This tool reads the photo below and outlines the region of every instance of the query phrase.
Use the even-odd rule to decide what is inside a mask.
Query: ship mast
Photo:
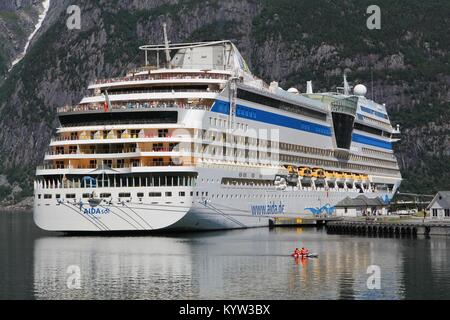
[[[165,45],[166,63],[167,67],[169,68],[171,67],[170,63],[171,59],[170,54],[169,43],[167,33],[167,24],[165,23],[163,23],[164,41]]]

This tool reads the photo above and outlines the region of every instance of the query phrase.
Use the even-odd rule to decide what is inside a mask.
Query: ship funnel
[[[307,92],[305,93],[309,94],[313,94],[312,81],[307,81]]]

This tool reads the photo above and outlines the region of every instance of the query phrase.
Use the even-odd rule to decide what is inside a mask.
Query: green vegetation
[[[0,201],[4,200],[7,196],[9,196],[12,190],[10,187],[4,186],[0,186]]]
[[[450,25],[450,0],[425,1],[421,0],[381,0],[376,3],[382,10],[382,30],[367,30],[366,25],[366,8],[374,2],[367,0],[352,0],[340,2],[333,0],[247,0],[246,2],[258,9],[245,15],[216,0],[184,0],[144,10],[128,10],[120,0],[102,1],[82,1],[92,11],[101,9],[98,23],[80,31],[65,32],[65,18],[64,14],[43,34],[0,86],[0,122],[35,128],[43,121],[49,133],[55,121],[55,105],[45,105],[43,94],[37,91],[43,81],[61,89],[58,85],[63,84],[64,90],[80,95],[87,84],[86,74],[92,75],[92,70],[97,68],[92,59],[103,63],[103,70],[95,70],[95,76],[118,76],[129,68],[143,63],[143,55],[136,49],[150,39],[162,38],[161,29],[151,29],[163,21],[171,21],[172,41],[187,41],[229,39],[251,44],[245,52],[254,72],[260,75],[270,75],[273,67],[283,68],[282,87],[303,85],[308,80],[313,80],[316,89],[332,89],[343,80],[340,74],[331,74],[330,70],[351,68],[350,81],[368,83],[373,79],[376,84],[404,88],[405,101],[416,100],[411,105],[389,106],[392,121],[401,125],[403,129],[421,128],[433,121],[437,126],[450,124],[449,104],[442,95],[442,78],[450,74],[450,38],[446,26]],[[402,190],[432,193],[437,189],[450,189],[450,156],[426,149],[419,156],[419,160],[415,166],[404,170]],[[24,190],[22,195],[31,194],[31,183],[36,163],[23,163],[19,169],[3,168],[11,181],[18,181]],[[292,64],[264,59],[259,49],[273,43],[281,45],[282,54],[292,60]],[[383,59],[392,55],[404,57],[398,68],[383,66]],[[398,153],[408,155],[415,142],[404,138],[398,148]],[[335,54],[324,57],[316,54],[322,44],[335,47]],[[1,12],[0,17],[12,25],[17,21],[17,15]],[[0,51],[0,76],[6,72],[7,62],[5,54]],[[305,63],[301,70],[292,66],[314,55],[318,56],[314,63]],[[106,34],[106,44],[92,44],[92,39],[97,40],[103,30]],[[242,32],[241,20],[251,24],[250,35]],[[17,90],[19,103],[9,103]],[[148,30],[144,37],[137,30]],[[197,16],[207,10],[208,17]],[[382,64],[374,67],[372,60]],[[90,53],[84,51],[92,45]],[[439,133],[449,135],[448,130]],[[17,25],[18,35],[22,29]]]
[[[408,192],[421,193],[421,192],[432,195],[441,190],[450,190],[450,156],[441,154],[432,156],[428,155],[423,155],[421,159],[414,167],[404,171],[403,176],[404,180],[401,187],[402,192]]]

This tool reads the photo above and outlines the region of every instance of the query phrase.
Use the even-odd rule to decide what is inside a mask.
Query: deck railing
[[[149,81],[156,80],[198,80],[202,79],[209,80],[228,80],[230,76],[222,74],[207,74],[203,75],[199,74],[195,75],[183,75],[166,74],[162,75],[137,75],[126,77],[103,79],[97,80],[89,85],[109,84],[119,82],[127,82],[136,81],[134,82],[142,81],[151,80]],[[140,69],[140,71],[136,71],[136,73],[145,71]]]
[[[109,167],[108,169],[104,169],[100,168],[96,165],[61,165],[63,164],[57,165],[52,165],[50,164],[38,166],[36,170],[46,170],[69,169],[85,169],[98,170],[99,172],[103,171],[107,172],[111,169],[119,169],[136,168],[143,167],[141,168],[156,167],[174,167],[189,166],[193,166],[196,164],[193,162],[188,162],[184,161],[181,163],[177,163],[166,161],[153,161],[155,162],[139,163],[132,163],[116,164],[108,165]]]
[[[209,110],[212,106],[203,105],[199,105],[176,103],[157,103],[150,101],[146,102],[121,104],[117,103],[112,103],[109,107],[107,111],[114,110],[131,110],[154,109],[182,109],[205,110]],[[59,113],[80,112],[99,111],[105,111],[104,103],[91,103],[89,104],[83,104],[75,106],[66,106],[58,108],[57,111]]]

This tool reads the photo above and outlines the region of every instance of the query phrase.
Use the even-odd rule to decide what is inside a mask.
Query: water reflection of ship
[[[389,270],[382,268],[382,283],[391,285],[399,283],[396,273],[389,271],[400,265],[401,261],[397,254],[398,250],[399,243],[389,242],[390,250],[383,251],[381,246],[375,243],[379,239],[367,239],[355,238],[343,239],[338,237],[334,240],[330,239],[320,242],[315,241],[310,249],[315,252],[320,252],[319,259],[298,262],[293,261],[288,276],[290,294],[299,298],[330,299],[376,298],[381,294],[387,293],[367,289],[367,279],[371,274],[367,274],[367,268],[372,265],[388,266]],[[386,298],[399,298],[396,291],[392,290]],[[308,245],[308,238],[304,237],[302,242]]]
[[[197,292],[193,292],[191,283],[192,277],[190,243],[190,239],[161,237],[139,237],[117,238],[95,237],[55,237],[36,240],[34,252],[34,287],[36,299],[170,299],[183,298],[187,299],[197,296]],[[67,284],[68,277],[67,268],[72,265],[79,266],[81,273],[81,289],[68,289]]]

